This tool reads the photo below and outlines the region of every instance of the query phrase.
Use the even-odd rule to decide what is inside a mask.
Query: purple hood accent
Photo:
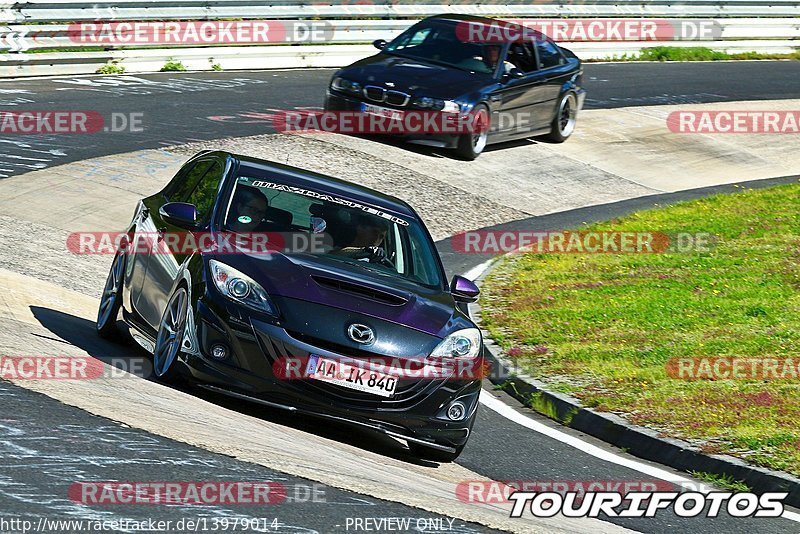
[[[391,275],[369,272],[336,260],[323,260],[319,258],[294,256],[290,257],[277,253],[267,256],[254,257],[242,256],[228,256],[220,259],[254,278],[271,295],[299,299],[389,321],[439,337],[443,337],[457,324],[454,315],[454,302],[451,294],[440,289],[429,289]]]

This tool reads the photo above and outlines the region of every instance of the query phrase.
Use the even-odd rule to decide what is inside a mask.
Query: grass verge
[[[682,47],[659,46],[642,49],[639,54],[623,54],[619,56],[615,55],[601,59],[588,59],[587,62],[624,61],[706,61],[733,60],[772,60],[783,59],[800,60],[800,50],[788,54],[772,53],[762,53],[753,51],[734,53],[733,54],[715,50],[707,47]]]
[[[692,476],[698,479],[709,483],[721,489],[739,492],[750,492],[753,490],[743,481],[735,481],[731,475],[718,475],[711,473],[696,471],[691,471]]]
[[[552,390],[572,394],[588,407],[621,414],[630,421],[697,444],[708,453],[729,453],[756,464],[800,475],[800,379],[768,380],[682,380],[669,377],[667,366],[669,359],[725,356],[791,358],[800,365],[800,184],[712,197],[642,212],[625,218],[585,227],[590,231],[683,232],[707,232],[716,236],[716,246],[708,252],[648,254],[515,254],[499,262],[483,284],[482,321],[489,333],[525,372],[545,382]]]

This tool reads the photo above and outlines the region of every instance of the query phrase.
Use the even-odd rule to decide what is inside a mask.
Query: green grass
[[[733,60],[764,60],[787,59],[800,60],[800,50],[787,54],[763,53],[752,51],[731,54],[706,47],[685,47],[658,46],[642,49],[639,54],[624,54],[620,56],[613,56],[600,60],[587,60],[591,61],[706,61]]]
[[[693,477],[713,485],[721,489],[729,490],[739,492],[750,492],[751,488],[743,481],[735,481],[731,475],[719,475],[711,473],[692,471],[691,473]]]
[[[755,464],[800,474],[800,380],[687,380],[669,378],[665,366],[672,357],[726,356],[800,358],[800,184],[754,191],[748,190],[638,213],[626,218],[585,227],[589,230],[659,231],[668,233],[705,232],[716,235],[716,245],[710,252],[650,254],[517,254],[500,261],[483,284],[482,319],[491,336],[521,365],[523,371],[547,383],[552,389],[577,396],[585,406],[623,414],[632,422],[693,442],[707,452],[733,454]]]
[[[181,61],[177,60],[173,58],[168,58],[164,65],[160,70],[162,72],[181,71],[185,71],[187,70]]]
[[[96,74],[124,74],[125,70],[124,66],[112,62],[102,66],[96,70]]]

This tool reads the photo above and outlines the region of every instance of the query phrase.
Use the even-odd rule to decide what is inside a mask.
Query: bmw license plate
[[[398,110],[383,107],[365,103],[361,103],[361,112],[386,117],[395,120],[403,120],[403,112]]]
[[[362,368],[315,355],[310,355],[306,371],[306,376],[312,379],[329,382],[343,387],[390,398],[394,393],[397,385],[397,377],[378,372],[367,368]]]

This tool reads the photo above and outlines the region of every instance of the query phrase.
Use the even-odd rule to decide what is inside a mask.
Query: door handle
[[[502,96],[498,95],[491,95],[490,94],[489,99],[491,102],[497,102],[502,101]]]

